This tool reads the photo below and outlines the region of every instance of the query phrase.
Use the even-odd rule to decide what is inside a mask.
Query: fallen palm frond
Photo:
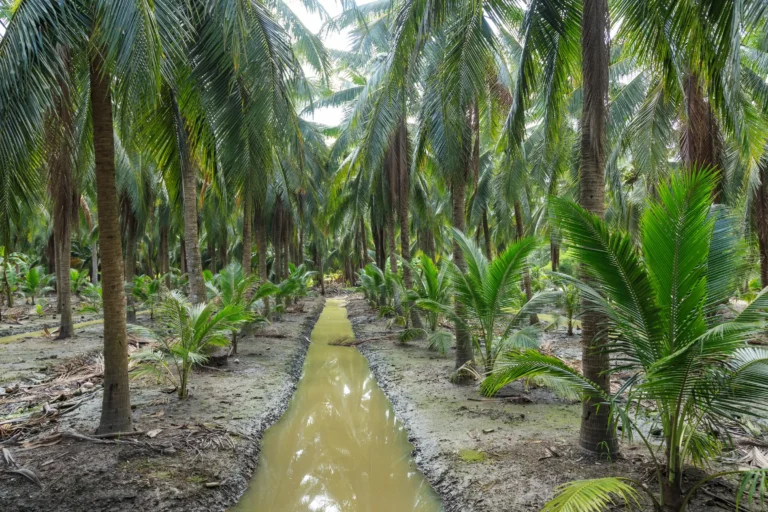
[[[99,389],[104,369],[103,357],[99,354],[89,354],[71,359],[55,367],[43,378],[35,379],[27,379],[27,384],[20,382],[6,389],[6,394],[0,397],[0,442],[18,442],[43,432],[58,418],[77,409]]]

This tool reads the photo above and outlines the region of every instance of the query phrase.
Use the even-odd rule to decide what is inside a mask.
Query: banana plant
[[[639,437],[647,447],[656,470],[658,493],[651,492],[644,484],[624,477],[572,482],[561,487],[558,495],[543,508],[549,512],[584,512],[602,509],[604,504],[618,497],[632,505],[645,492],[657,511],[685,511],[695,491],[708,480],[729,474],[741,478],[736,500],[764,499],[768,485],[768,469],[726,470],[707,477],[682,492],[685,465],[704,467],[730,445],[729,422],[742,423],[768,413],[768,349],[747,343],[762,334],[768,323],[768,288],[763,289],[742,311],[731,311],[727,303],[741,279],[738,271],[743,255],[734,221],[722,208],[710,206],[717,181],[715,173],[703,169],[674,176],[668,184],[658,187],[658,198],[648,205],[641,220],[639,248],[628,233],[610,229],[605,221],[574,203],[559,199],[551,201],[554,215],[565,240],[589,277],[588,281],[569,280],[588,301],[589,310],[600,313],[606,340],[604,347],[620,363],[611,368],[631,375],[615,393],[587,379],[558,358],[531,350],[508,350],[500,359],[496,369],[482,384],[482,391],[489,396],[516,379],[543,378],[562,389],[569,389],[610,410],[614,427],[620,423],[624,437]],[[639,426],[638,415],[646,416],[649,412],[636,404],[654,403],[651,427],[661,430],[662,446],[657,449],[647,437],[647,418]]]

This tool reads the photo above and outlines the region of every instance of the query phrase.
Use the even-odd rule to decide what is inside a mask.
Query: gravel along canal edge
[[[95,431],[100,413],[101,391],[95,391],[76,411],[48,424],[25,440],[32,442],[32,446],[8,446],[17,465],[32,471],[39,477],[41,487],[19,474],[0,473],[0,503],[18,512],[109,510],[114,512],[143,511],[224,511],[235,503],[244,491],[258,462],[262,435],[286,410],[296,388],[308,347],[307,339],[323,307],[324,299],[318,295],[303,299],[284,313],[281,320],[254,330],[239,341],[239,355],[233,355],[224,368],[196,370],[191,380],[190,398],[184,401],[163,392],[155,381],[140,380],[132,382],[133,425],[143,434],[130,436],[128,443],[106,444],[75,440],[59,434],[72,431],[90,435]],[[67,353],[57,356],[57,365],[77,360],[94,347],[91,333],[80,342],[76,337],[66,347]],[[0,351],[13,350],[15,342],[0,347]],[[43,446],[44,439],[53,440],[51,445]]]

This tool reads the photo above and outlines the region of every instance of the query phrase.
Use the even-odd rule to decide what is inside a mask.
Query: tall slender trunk
[[[516,230],[516,235],[518,240],[524,238],[524,229],[522,208],[520,202],[516,200],[514,203],[514,210]],[[523,272],[523,286],[527,301],[531,300],[533,294],[532,293],[530,274],[529,270],[526,268]],[[531,314],[530,319],[530,324],[535,326],[539,321],[538,316],[535,314]]]
[[[226,228],[222,234],[221,240],[220,240],[218,248],[218,260],[219,268],[223,269],[227,266],[228,262],[228,238]]]
[[[273,226],[272,235],[274,254],[272,267],[275,280],[276,283],[280,283],[282,279],[282,249],[281,245],[282,239],[282,224],[283,220],[282,215],[279,198],[275,206],[275,221]]]
[[[608,97],[609,71],[609,20],[607,0],[585,0],[582,21],[582,51],[583,107],[581,122],[580,204],[589,211],[603,218],[605,212],[604,195],[604,160]],[[609,407],[599,403],[598,397],[584,398],[580,437],[580,447],[589,452],[613,456],[618,450],[617,438],[610,417]],[[602,348],[602,341],[599,337],[601,317],[589,311],[589,304],[585,304],[582,322],[583,372],[585,377],[610,393],[610,379],[608,373],[610,366],[609,354]],[[583,280],[588,277],[582,273]]]
[[[362,247],[362,256],[361,267],[365,267],[368,262],[368,243],[366,226],[364,218],[360,215],[359,222],[361,239]]]
[[[760,275],[762,288],[768,287],[768,165],[761,164],[760,172],[761,184],[757,191],[754,203],[755,220],[759,251],[760,261]]]
[[[55,261],[55,245],[54,234],[53,232],[49,235],[46,247],[46,266],[48,275],[56,272]]]
[[[48,146],[49,193],[54,198],[53,211],[54,234],[53,232],[57,298],[57,311],[60,315],[60,323],[58,339],[70,338],[74,333],[71,301],[70,270],[71,262],[71,235],[72,223],[78,203],[75,190],[75,183],[72,165],[72,155],[74,148],[73,134],[74,130],[71,107],[71,98],[69,85],[61,79],[56,100],[56,114],[46,127],[46,135]],[[62,57],[69,63],[69,55],[65,53]]]
[[[184,234],[186,265],[189,283],[189,297],[192,303],[201,303],[206,301],[206,290],[202,272],[202,267],[199,243],[197,202],[197,178],[190,152],[187,130],[176,99],[173,98],[174,119],[180,156],[180,160],[183,203]]]
[[[325,288],[324,275],[324,256],[322,248],[324,246],[321,246],[321,249],[317,251],[318,261],[318,267],[319,277],[321,289],[321,295],[325,296],[326,292]]]
[[[554,235],[550,235],[550,249],[551,267],[553,272],[557,272],[559,268],[560,252],[560,245],[554,237]]]
[[[59,333],[56,339],[65,339],[74,335],[74,329],[71,299],[71,283],[69,270],[71,265],[71,229],[69,220],[64,220],[57,215],[54,219],[55,231],[57,231],[56,239],[57,251],[57,294],[59,298],[60,310],[60,320]]]
[[[209,270],[215,275],[217,271],[216,256],[216,252],[215,241],[213,235],[213,233],[209,233],[207,237],[207,249],[209,260]]]
[[[182,236],[180,239],[180,270],[182,274],[186,274],[187,272],[186,244],[184,237]]]
[[[169,225],[161,224],[159,231],[158,258],[158,273],[161,275],[165,275],[170,271],[169,250]],[[166,276],[166,285],[170,288],[170,276]]]
[[[465,215],[466,183],[466,176],[454,175],[452,182],[452,216],[453,226],[457,231],[465,232],[466,228]],[[457,347],[455,366],[456,370],[473,359],[473,348],[471,342],[469,331],[465,323],[460,321],[455,324],[456,341]],[[466,272],[467,267],[463,253],[457,242],[453,240],[453,256],[454,262],[461,272]],[[459,301],[455,301],[455,313],[457,318],[465,320],[466,312],[464,307]]]
[[[99,281],[99,263],[98,242],[94,240],[91,245],[91,262],[92,266],[91,273],[91,281],[93,285],[98,285]]]
[[[125,281],[128,285],[126,316],[128,322],[135,322],[136,318],[136,313],[135,302],[131,291],[136,267],[137,223],[131,207],[125,200],[125,223],[126,227],[125,248],[124,271],[124,277]]]
[[[258,267],[259,279],[262,284],[268,280],[267,265],[267,236],[263,212],[263,207],[257,202],[255,210],[256,243],[257,245]],[[264,317],[268,316],[270,312],[269,298],[264,298]]]
[[[485,245],[485,250],[486,256],[490,261],[492,258],[492,250],[490,236],[490,231],[489,227],[487,209],[483,209],[482,226]]]
[[[126,232],[125,243],[124,277],[126,282],[130,284],[133,280],[136,274],[136,254],[137,238],[136,234],[137,228],[137,224],[133,213],[130,206],[125,207],[126,214],[125,223],[125,228]]]
[[[409,209],[410,179],[408,161],[408,150],[407,127],[404,117],[400,122],[397,133],[397,159],[399,192],[398,202],[399,206],[400,240],[401,257],[404,261],[403,272],[403,282],[407,291],[413,287],[413,281],[410,264],[411,260],[410,249]],[[415,308],[410,308],[410,319],[415,328],[423,328],[420,316]]]
[[[110,79],[105,73],[103,60],[97,49],[90,55],[90,84],[98,215],[99,239],[102,255],[102,280],[104,323],[104,374],[102,407],[98,434],[132,431],[128,365],[128,360],[122,254],[118,210],[118,201],[115,172],[114,138],[110,84]]]

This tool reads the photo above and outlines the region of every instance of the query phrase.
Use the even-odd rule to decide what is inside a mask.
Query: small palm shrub
[[[194,365],[204,364],[208,359],[208,353],[215,347],[228,346],[230,333],[251,319],[251,313],[241,306],[226,306],[219,308],[214,304],[193,304],[178,291],[172,291],[165,296],[158,310],[158,321],[162,328],[157,332],[133,325],[132,330],[159,342],[161,348],[143,350],[132,355],[131,359],[139,364],[133,376],[151,375],[171,383],[175,388],[180,399],[186,399],[190,373]]]
[[[82,295],[84,301],[80,308],[80,312],[99,313],[102,309],[103,304],[102,295],[102,289],[101,285],[94,285],[92,284],[86,288]]]
[[[589,307],[603,315],[609,342],[605,346],[617,362],[612,371],[621,371],[630,375],[616,394],[608,394],[557,358],[533,350],[509,351],[501,357],[496,371],[482,383],[484,394],[491,395],[512,380],[541,377],[608,406],[626,438],[639,437],[650,451],[655,467],[660,492],[649,492],[642,484],[623,477],[573,482],[560,488],[560,494],[545,507],[548,512],[600,510],[613,496],[632,502],[641,491],[647,493],[658,511],[684,511],[694,492],[707,478],[685,491],[682,486],[685,465],[704,467],[723,450],[731,447],[728,425],[764,417],[768,409],[768,349],[747,344],[767,327],[768,288],[762,290],[741,313],[722,312],[736,288],[741,255],[739,238],[724,210],[710,207],[716,180],[713,172],[701,171],[674,177],[668,185],[659,187],[659,198],[646,208],[640,226],[640,248],[628,233],[610,230],[606,222],[573,203],[553,199],[554,213],[565,239],[590,278],[589,283],[571,281],[588,300]],[[738,499],[751,499],[756,491],[763,495],[768,487],[768,468],[743,471],[737,468],[713,476],[741,475]],[[647,437],[647,425],[639,426],[638,415],[648,415],[662,434],[662,447],[655,449]],[[651,412],[638,404],[654,404]]]
[[[135,276],[129,290],[133,299],[130,303],[130,306],[133,310],[133,317],[136,314],[137,304],[150,309],[150,319],[154,319],[155,310],[162,297],[164,291],[163,276],[158,275],[154,277],[143,275],[141,276]]]
[[[80,298],[84,292],[92,285],[89,278],[89,274],[88,270],[84,270],[70,269],[70,285],[72,294]]]
[[[577,287],[572,284],[566,284],[562,291],[561,302],[567,321],[567,336],[573,336],[573,320],[579,309],[581,296]]]
[[[371,306],[377,307],[391,306],[394,296],[394,282],[390,273],[381,269],[374,263],[369,263],[359,273],[360,288],[363,292],[365,297]]]
[[[453,339],[452,334],[445,330],[439,329],[439,320],[443,317],[452,316],[451,301],[451,283],[448,264],[438,265],[424,253],[419,253],[412,263],[412,274],[414,278],[414,286],[412,290],[406,290],[404,294],[406,299],[404,304],[409,304],[426,314],[426,328],[412,328],[404,330],[401,334],[401,340],[406,341],[412,339],[426,339],[430,350],[438,351],[441,355],[445,355]]]
[[[251,312],[250,322],[267,322],[266,318],[252,311],[256,302],[270,296],[275,295],[278,291],[278,287],[269,282],[259,287],[257,286],[258,276],[254,274],[245,276],[241,263],[233,262],[226,267],[208,284],[209,294],[213,294],[213,300],[221,306],[226,307],[241,307],[245,310]],[[231,330],[232,352],[236,354],[239,328]]]
[[[461,232],[454,230],[454,235],[466,261],[467,269],[464,273],[453,263],[452,280],[455,299],[464,305],[467,320],[455,319],[468,322],[476,354],[480,356],[483,369],[487,375],[494,369],[499,354],[513,347],[536,347],[541,328],[538,324],[520,328],[522,322],[543,305],[553,302],[555,295],[550,292],[539,293],[526,303],[519,289],[527,258],[536,245],[534,238],[524,238],[512,244],[490,262],[478,246]],[[497,323],[506,320],[506,327],[497,335]]]
[[[307,270],[304,264],[297,266],[291,263],[289,265],[289,274],[283,281],[276,285],[277,288],[274,293],[276,300],[275,312],[281,313],[290,302],[307,295],[312,279],[318,272]]]
[[[21,283],[21,290],[34,306],[36,298],[46,293],[53,291],[55,289],[51,286],[54,281],[54,276],[46,274],[42,266],[36,266],[28,269]]]

